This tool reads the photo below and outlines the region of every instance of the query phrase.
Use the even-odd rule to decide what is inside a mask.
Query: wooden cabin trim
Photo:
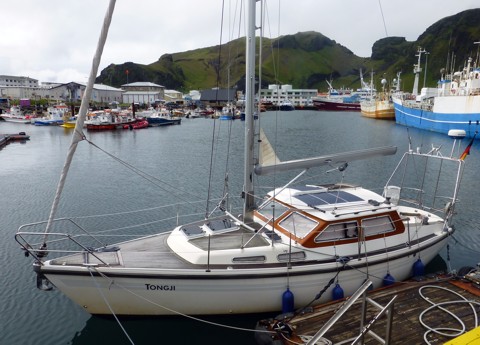
[[[364,235],[362,224],[362,220],[388,216],[394,228],[394,231],[367,236],[363,240],[368,241],[386,237],[394,236],[405,232],[405,226],[400,216],[397,211],[393,210],[376,214],[363,215],[353,218],[334,221],[326,221],[301,210],[295,208],[289,207],[283,203],[277,201],[288,208],[288,211],[283,213],[280,217],[276,218],[273,223],[267,219],[259,212],[255,210],[255,215],[260,219],[271,226],[277,231],[290,238],[297,243],[306,248],[316,248],[355,243],[363,239]],[[319,224],[303,238],[298,237],[280,225],[283,220],[293,213],[297,213],[315,221]],[[341,224],[355,222],[357,223],[358,235],[353,237],[346,236],[341,239],[336,239],[329,241],[324,241],[316,242],[315,240],[319,234],[323,232],[328,226],[335,224]]]

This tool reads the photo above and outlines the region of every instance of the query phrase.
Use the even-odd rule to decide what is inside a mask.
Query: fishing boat
[[[31,116],[29,115],[25,115],[19,106],[11,106],[8,113],[0,114],[0,117],[4,120],[8,122],[21,123],[31,123]]]
[[[460,129],[465,131],[467,137],[473,137],[480,128],[480,69],[477,62],[470,57],[461,71],[454,71],[453,66],[442,70],[441,78],[438,83],[437,88],[422,88],[418,95],[418,85],[421,68],[421,59],[422,53],[427,53],[420,47],[417,52],[418,62],[414,67],[415,79],[412,93],[399,94],[393,97],[395,112],[396,123],[407,126],[446,134],[453,129]]]
[[[464,160],[438,154],[437,148],[425,154],[412,149],[407,152],[380,193],[347,183],[341,178],[351,161],[396,154],[396,147],[387,146],[289,161],[280,161],[262,131],[254,129],[255,73],[255,20],[256,0],[248,0],[247,8],[245,136],[243,214],[233,214],[225,204],[226,196],[212,211],[199,220],[179,225],[168,231],[160,229],[155,234],[117,243],[103,243],[101,237],[88,235],[92,232],[79,226],[71,219],[54,219],[59,199],[58,194],[63,188],[61,179],[47,222],[22,225],[14,236],[26,255],[33,258],[33,268],[37,278],[37,287],[43,290],[58,289],[91,314],[116,315],[199,315],[252,313],[287,310],[332,299],[333,282],[341,283],[342,292],[347,296],[353,293],[368,279],[377,287],[411,276],[413,270],[419,271],[439,253],[454,230],[451,224],[457,200],[458,183],[461,179]],[[301,171],[290,182],[271,191],[262,200],[255,196],[254,175],[262,176],[293,171]],[[71,159],[77,145],[85,137],[81,130],[99,62],[96,58],[82,102],[67,161]],[[296,182],[309,168],[323,167],[339,175],[340,183],[316,183],[294,186]],[[431,164],[436,173],[423,180],[410,169],[429,170]],[[45,226],[39,234],[31,229],[40,224]],[[64,183],[69,167],[66,163],[62,175]],[[76,235],[63,231],[72,227],[77,230]],[[453,174],[443,174],[446,168],[454,168]],[[96,56],[101,49],[105,38],[101,38]],[[257,143],[262,144],[256,156]]]
[[[221,120],[234,120],[235,118],[235,114],[236,110],[232,104],[229,103],[223,107],[222,108],[221,113],[220,111],[217,117]]]
[[[348,96],[350,97],[346,97],[339,99],[335,99],[321,98],[321,97],[313,99],[313,103],[317,110],[330,111],[360,111],[360,102],[358,97],[352,97]]]
[[[372,94],[369,98],[362,101],[360,103],[361,112],[362,116],[377,119],[395,120],[395,114],[394,105],[391,96],[391,91],[388,87],[388,82],[384,77],[381,81],[382,87],[382,91],[376,94]],[[396,88],[393,92],[399,92],[400,82],[400,71],[397,75],[397,79],[394,79],[394,84],[396,84]]]
[[[157,111],[156,111],[152,114],[145,116],[149,126],[153,127],[164,126],[180,124],[182,119],[179,117],[172,116],[169,111],[165,109]]]
[[[85,127],[89,130],[97,131],[121,129],[125,126],[133,125],[137,120],[131,116],[131,113],[125,113],[111,110],[110,108],[106,110],[101,110],[93,111],[88,114],[89,120],[85,122]]]
[[[371,100],[366,100],[361,102],[361,112],[362,116],[376,119],[380,119],[395,120],[395,114],[393,104],[388,95],[380,95],[376,98]]]
[[[326,111],[360,111],[360,96],[356,94],[352,94],[352,90],[336,90],[332,85],[332,83],[327,81],[329,88],[327,93],[313,98],[312,99],[313,104],[317,110]]]
[[[312,98],[313,105],[317,110],[324,111],[361,111],[361,107],[360,102],[367,99],[375,96],[376,91],[373,87],[368,85],[364,80],[362,70],[360,70],[360,74],[361,88],[359,88],[355,91],[351,90],[343,90],[345,89],[338,90],[334,88],[331,82],[327,81],[329,88],[327,94]]]
[[[62,103],[58,104],[48,107],[47,110],[46,115],[42,117],[32,119],[35,126],[41,126],[62,125],[67,114],[69,110],[68,106]]]

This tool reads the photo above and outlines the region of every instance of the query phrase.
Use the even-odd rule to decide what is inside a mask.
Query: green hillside
[[[374,80],[376,87],[380,88],[380,81],[383,77],[391,81],[400,70],[402,74],[402,89],[411,90],[413,83],[413,66],[417,61],[415,55],[419,45],[428,52],[427,77],[426,86],[435,86],[440,76],[440,70],[446,67],[448,54],[455,53],[455,67],[461,67],[467,57],[477,57],[477,46],[472,43],[480,40],[480,8],[463,12],[443,19],[433,24],[414,42],[409,42],[403,37],[390,37],[379,40],[372,46],[372,56],[368,58],[358,57],[348,49],[318,32],[303,32],[274,39],[264,38],[262,42],[262,88],[274,83],[289,84],[296,88],[327,90],[326,80],[333,80],[334,87],[356,88],[360,87],[360,70],[363,70],[365,79],[370,80],[370,71],[374,71]],[[128,82],[147,81],[162,85],[169,89],[184,91],[212,88],[217,86],[222,88],[237,86],[239,90],[244,90],[245,62],[245,38],[241,38],[219,46],[209,47],[178,53],[162,55],[159,60],[148,65],[144,65],[128,62],[119,65],[111,64],[101,72],[96,82],[119,87],[127,82],[126,70],[128,70]],[[422,57],[422,67],[425,67],[425,61]],[[423,86],[423,73],[421,83]]]

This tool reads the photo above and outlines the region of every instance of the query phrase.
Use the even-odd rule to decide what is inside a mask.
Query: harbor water
[[[84,345],[89,344],[255,344],[253,329],[258,320],[276,314],[194,317],[120,318],[120,324],[113,318],[91,316],[56,290],[44,292],[36,289],[36,277],[32,269],[32,257],[26,258],[13,236],[21,225],[47,220],[72,136],[72,129],[38,126],[0,122],[0,134],[27,133],[31,140],[24,142],[12,142],[0,150],[1,250],[4,259],[1,272],[0,313],[0,344]],[[183,222],[181,203],[189,202],[190,217],[203,218],[215,204],[202,202],[209,196],[217,200],[225,191],[225,180],[228,175],[229,206],[236,212],[239,205],[243,177],[244,137],[244,122],[201,119],[183,119],[181,125],[135,130],[122,130],[99,132],[85,132],[87,139],[79,143],[55,217],[79,217],[87,220],[90,215],[109,215],[107,223],[92,221],[90,226],[105,229],[122,228],[133,235],[143,234],[133,223],[149,224],[150,231],[167,231],[178,222]],[[453,140],[445,135],[398,126],[395,122],[368,119],[355,112],[340,113],[311,111],[263,112],[259,120],[280,160],[309,157],[381,146],[396,145],[398,149],[397,155],[350,163],[344,172],[334,171],[334,167],[313,168],[302,181],[306,183],[345,182],[362,185],[380,192],[401,155],[410,146],[427,151],[434,145],[440,147],[444,155],[450,155]],[[435,261],[438,269],[458,269],[464,266],[475,266],[480,260],[480,214],[476,196],[480,189],[480,141],[476,141],[468,157],[454,221],[456,231],[449,244]],[[294,174],[257,181],[262,192],[287,182]],[[153,210],[167,222],[155,224],[144,213],[134,217],[124,211]],[[463,140],[461,149],[452,153],[459,156],[469,141]],[[163,205],[170,206],[164,209],[156,208]]]

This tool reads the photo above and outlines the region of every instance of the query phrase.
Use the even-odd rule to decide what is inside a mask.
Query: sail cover
[[[260,160],[260,162],[255,168],[255,173],[258,175],[267,175],[272,173],[292,170],[297,169],[306,169],[314,167],[329,165],[330,166],[338,166],[353,161],[371,158],[379,156],[392,155],[396,153],[397,149],[395,146],[386,146],[384,147],[373,148],[347,152],[310,158],[280,162],[277,157],[275,162],[265,163]]]

